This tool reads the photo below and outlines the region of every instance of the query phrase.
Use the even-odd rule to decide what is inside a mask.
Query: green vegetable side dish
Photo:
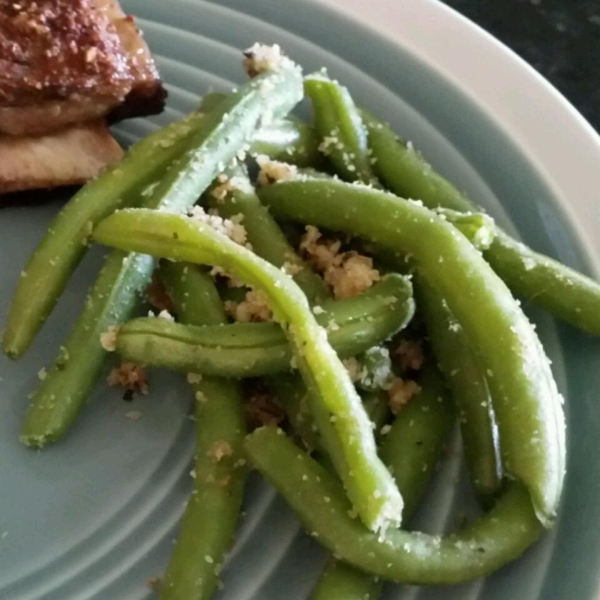
[[[194,488],[184,514],[178,539],[161,586],[160,600],[208,600],[217,587],[219,572],[233,539],[236,525],[240,511],[246,474],[245,457],[242,446],[246,429],[244,406],[240,383],[236,381],[204,377],[191,383],[195,400],[196,434],[196,456],[193,474]],[[160,266],[160,275],[170,296],[173,300],[178,317],[182,322],[197,325],[215,325],[226,322],[221,300],[210,277],[198,271],[195,266],[165,262]]]
[[[600,285],[514,240],[375,115],[357,108],[348,90],[322,72],[303,78],[301,69],[274,47],[253,45],[245,54],[252,79],[233,94],[206,93],[197,111],[138,142],[119,163],[81,189],[57,216],[23,272],[11,305],[2,344],[10,358],[18,358],[29,348],[91,242],[113,247],[53,367],[43,372],[20,437],[26,445],[39,448],[63,438],[77,418],[102,371],[109,349],[136,365],[186,372],[194,397],[196,449],[192,492],[160,591],[160,600],[208,600],[214,591],[240,515],[247,462],[278,490],[308,531],[332,555],[310,598],[314,600],[376,600],[385,580],[416,585],[457,584],[488,575],[518,557],[554,523],[566,471],[563,404],[541,342],[511,292],[586,331],[600,335]],[[407,530],[403,523],[416,511],[457,419],[460,423],[466,464],[484,514],[459,532],[440,537]],[[252,377],[278,401],[277,427],[260,427],[248,435],[246,419],[253,409],[243,397]],[[143,293],[153,273],[158,275],[173,306],[176,320],[137,316]],[[236,311],[249,297],[247,286],[265,298],[274,322],[242,322]],[[366,285],[343,299],[328,278],[335,270]],[[416,331],[425,350],[414,363],[402,355],[399,338],[413,339]],[[289,114],[305,92],[313,106],[314,126]],[[320,228],[314,249],[300,243],[302,224]],[[395,399],[393,385],[417,390]],[[232,233],[234,226],[243,228],[243,241]]]
[[[502,232],[498,232],[495,240],[485,254],[486,259],[515,294],[573,325],[594,335],[600,335],[600,284],[550,258],[535,252]],[[387,126],[366,111],[362,111],[362,116],[369,133],[369,143],[375,163],[374,168],[378,176],[391,191],[405,198],[417,198],[430,208],[442,207],[462,212],[470,212],[478,209],[467,196],[434,170],[412,146],[403,141]]]
[[[414,533],[390,528],[383,537],[370,531],[359,521],[350,516],[351,507],[340,484],[319,464],[303,452],[280,430],[272,428],[262,428],[249,435],[245,443],[247,456],[255,468],[274,485],[294,511],[308,532],[318,536],[319,542],[344,561],[366,572],[394,581],[419,585],[434,585],[455,584],[486,576],[521,555],[544,531],[532,506],[529,492],[518,483],[511,483],[491,511],[461,532],[441,538],[421,533]]]
[[[188,139],[203,126],[204,118],[203,113],[196,113],[148,136],[132,147],[121,162],[107,170],[80,190],[58,214],[50,225],[46,234],[25,267],[10,306],[6,327],[2,339],[3,351],[12,358],[18,358],[27,350],[54,307],[75,268],[87,250],[92,229],[95,224],[119,207],[135,205],[148,194],[167,166],[177,159]]]
[[[405,520],[410,520],[417,508],[444,450],[445,445],[454,425],[454,412],[442,379],[434,366],[429,365],[424,368],[419,378],[420,392],[398,415],[387,431],[380,432],[380,452],[396,481],[405,502]],[[382,581],[339,561],[332,560],[328,563],[315,588],[310,600],[362,600],[366,598],[376,600],[382,587]]]
[[[101,374],[106,353],[100,342],[101,337],[113,323],[128,320],[140,304],[142,291],[152,273],[153,261],[151,257],[142,255],[129,255],[116,251],[110,254],[87,298],[83,309],[67,339],[61,347],[54,365],[49,369],[33,395],[33,402],[29,407],[20,438],[23,443],[31,447],[41,447],[61,439],[71,427]]]
[[[495,405],[505,470],[509,476],[524,483],[531,493],[536,512],[545,526],[550,526],[555,516],[563,485],[565,460],[564,419],[560,398],[547,359],[533,328],[506,287],[464,236],[448,222],[420,205],[359,184],[348,184],[340,181],[299,180],[282,182],[260,189],[260,197],[277,216],[346,232],[410,255],[418,270],[445,300],[471,340],[486,373]]]
[[[208,375],[226,377],[254,377],[292,371],[292,351],[281,328],[275,323],[236,323],[225,325],[196,327],[154,318],[143,317],[126,322],[118,332],[115,349],[124,360],[147,366],[167,368],[184,372],[198,372]],[[411,284],[406,278],[396,275],[389,275],[361,296],[323,303],[323,312],[314,317],[324,328],[333,321],[339,328],[328,331],[329,342],[341,358],[349,358],[385,341],[408,324],[414,313]]]
[[[250,137],[260,121],[282,111],[289,111],[301,98],[301,73],[297,66],[288,61],[277,72],[266,72],[247,84],[220,104],[203,119],[197,131],[190,136],[175,162],[160,171],[159,180],[145,199],[139,197],[144,206],[157,210],[176,213],[186,211],[223,168],[224,164],[232,160]],[[62,367],[60,358],[35,393],[35,400],[28,414],[21,438],[29,446],[41,447],[62,437],[83,407],[91,387],[96,381],[91,377],[100,373],[106,355],[99,344],[98,330],[105,327],[112,314],[112,324],[117,325],[130,317],[132,312],[118,311],[119,307],[128,306],[133,307],[140,285],[149,280],[152,272],[152,264],[146,257],[131,259],[144,262],[144,267],[133,273],[125,261],[121,270],[111,269],[112,281],[106,276],[97,283],[88,300],[84,311],[76,322],[64,346],[71,356],[86,356],[86,361],[71,361],[66,369]],[[17,310],[28,311],[29,302],[36,302],[35,298],[22,301]],[[265,88],[278,93],[267,102],[264,97]],[[140,169],[135,163],[130,168]]]
[[[218,266],[239,279],[255,287],[266,295],[275,318],[286,331],[299,369],[310,392],[311,408],[320,431],[328,437],[327,446],[330,453],[334,445],[339,451],[331,457],[358,513],[367,526],[374,531],[382,530],[401,521],[402,499],[389,473],[377,455],[371,424],[346,370],[327,340],[324,329],[318,325],[304,295],[291,278],[247,249],[237,244],[205,223],[174,215],[162,214],[146,209],[118,211],[97,226],[93,236],[98,243],[176,260]]]
[[[210,205],[221,216],[227,218],[237,217],[241,219],[247,235],[247,239],[255,253],[275,266],[286,270],[306,295],[310,303],[320,303],[329,296],[329,291],[323,280],[311,270],[308,264],[301,260],[287,240],[276,222],[258,198],[244,168],[238,165],[226,171],[227,183],[232,188],[215,196],[217,188],[207,195]]]

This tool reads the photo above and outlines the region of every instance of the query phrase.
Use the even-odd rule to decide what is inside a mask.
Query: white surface
[[[467,96],[476,99],[477,103],[520,147],[539,171],[563,206],[579,235],[582,244],[592,257],[596,274],[600,273],[600,137],[586,120],[554,87],[529,65],[499,41],[469,20],[437,0],[319,0],[325,4],[351,15],[363,24],[371,27],[422,59],[452,82]]]

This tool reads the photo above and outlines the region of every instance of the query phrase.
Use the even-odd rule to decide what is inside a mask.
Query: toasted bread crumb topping
[[[345,298],[358,295],[369,289],[376,282],[381,278],[379,271],[373,268],[373,262],[371,258],[360,254],[354,251],[341,252],[341,241],[322,240],[322,235],[318,228],[311,225],[306,225],[306,232],[303,236],[300,245],[300,249],[306,257],[311,265],[317,272],[322,273],[325,281],[331,288],[336,298]]]
[[[148,387],[146,371],[143,367],[130,362],[124,362],[118,367],[112,369],[108,376],[107,381],[108,385],[112,387],[119,386],[135,393],[148,394]]]

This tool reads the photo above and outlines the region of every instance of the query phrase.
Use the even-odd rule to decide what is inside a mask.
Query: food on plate
[[[162,111],[164,92],[154,62],[133,18],[124,14],[116,0],[28,0],[24,2],[3,2],[0,6],[0,45],[3,67],[0,76],[0,132],[12,135],[32,135],[52,132],[69,125],[109,116],[136,116]]]
[[[121,154],[106,128],[100,122],[156,113],[163,109],[165,94],[154,61],[132,17],[124,14],[116,0],[26,0],[22,2],[1,2],[0,7],[0,137],[3,167],[11,146],[28,162],[25,168],[11,162],[0,173],[0,191],[6,191],[80,183],[96,175],[103,166],[119,159]],[[82,165],[75,164],[73,143],[87,151],[82,156]],[[50,151],[55,158],[51,161],[46,157]]]
[[[110,133],[105,123],[100,120],[68,127],[49,134],[37,136],[18,136],[0,135],[0,193],[78,184],[82,183],[97,175],[106,165],[119,161],[123,155],[122,149]]]
[[[518,557],[554,523],[564,483],[566,447],[563,402],[539,337],[512,293],[521,295],[587,331],[599,333],[600,285],[515,241],[376,117],[356,106],[349,91],[323,72],[308,76],[276,47],[255,45],[243,54],[250,81],[229,94],[206,94],[196,112],[135,144],[121,161],[77,193],[53,223],[20,278],[2,341],[5,352],[16,359],[28,349],[90,243],[113,248],[54,364],[44,374],[26,416],[21,441],[36,449],[61,440],[74,424],[112,351],[126,364],[110,381],[149,385],[144,368],[165,368],[186,373],[195,407],[197,444],[192,495],[184,514],[181,531],[159,592],[161,600],[207,600],[219,585],[218,577],[236,527],[248,464],[276,486],[310,534],[332,554],[311,598],[378,597],[383,579],[417,585],[454,584],[486,576]],[[411,531],[409,520],[421,500],[456,421],[460,423],[466,463],[483,515],[457,533],[438,536]],[[305,91],[313,106],[313,127],[288,116]],[[144,291],[167,307],[157,315],[138,316]]]

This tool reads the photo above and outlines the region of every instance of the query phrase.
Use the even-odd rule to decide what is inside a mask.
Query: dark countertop
[[[596,129],[600,132],[600,0],[443,0],[448,4],[487,30],[510,47],[540,72],[571,101]]]

